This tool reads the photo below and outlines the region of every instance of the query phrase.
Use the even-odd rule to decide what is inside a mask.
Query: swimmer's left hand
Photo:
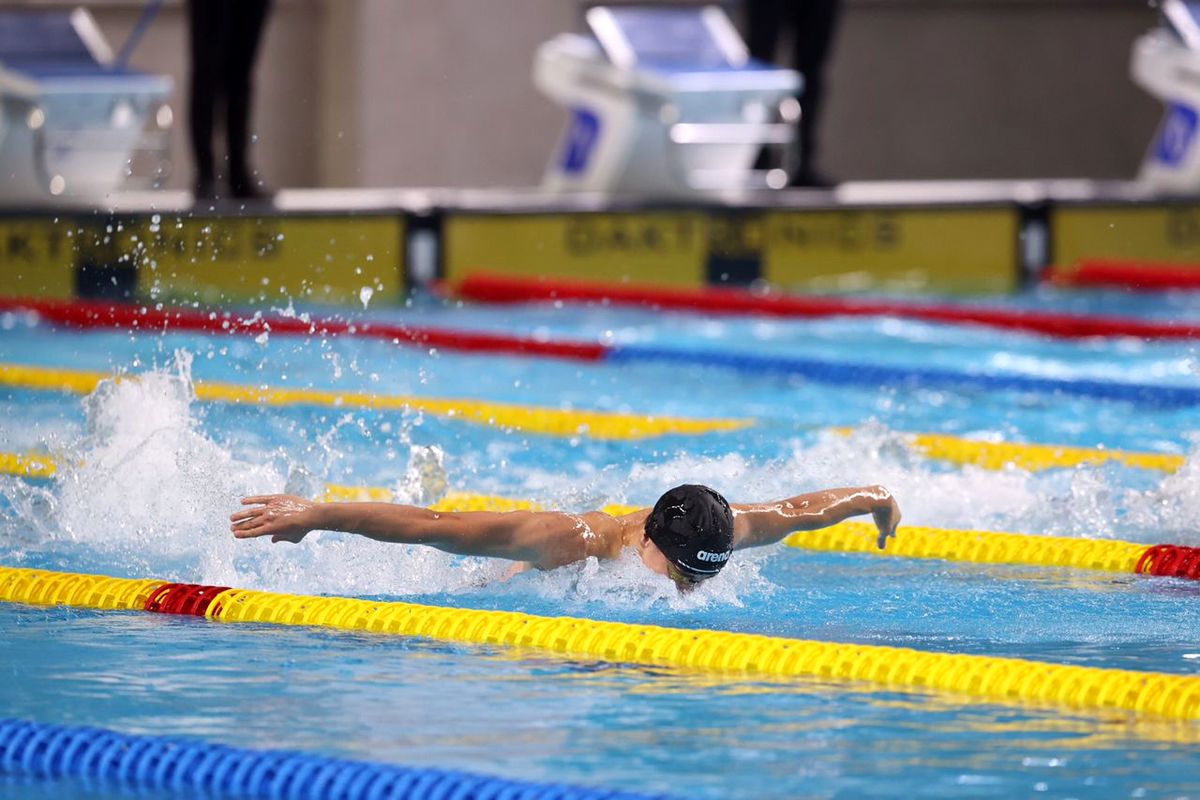
[[[881,550],[885,549],[888,538],[894,538],[901,516],[901,512],[895,499],[886,488],[879,486],[874,488],[878,494],[876,505],[872,512],[873,518],[879,533],[876,546]]]

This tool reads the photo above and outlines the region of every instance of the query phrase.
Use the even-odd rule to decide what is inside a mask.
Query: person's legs
[[[766,63],[774,63],[780,31],[783,21],[786,0],[746,0],[745,5],[746,45],[752,57]]]
[[[766,63],[775,63],[779,37],[784,16],[784,6],[787,0],[746,0],[744,7],[747,48],[754,59]],[[771,157],[770,148],[764,147],[760,151],[754,165],[755,169],[762,170],[778,166]]]
[[[229,22],[229,41],[228,56],[225,63],[225,82],[228,99],[226,118],[230,185],[235,197],[251,198],[262,196],[261,183],[254,175],[248,163],[249,128],[252,98],[253,71],[269,7],[269,0],[236,0]]]
[[[827,183],[814,168],[818,142],[817,133],[824,86],[824,69],[836,29],[840,8],[840,0],[795,0],[792,9],[794,29],[794,66],[804,77],[804,88],[800,98],[801,114],[799,125],[799,147],[798,170],[792,181],[799,185],[823,185]]]
[[[222,91],[225,36],[224,11],[226,3],[221,0],[188,0],[189,42],[191,63],[189,101],[189,135],[194,160],[196,193],[198,197],[213,197],[215,183],[215,164],[213,152],[213,135],[215,108]]]

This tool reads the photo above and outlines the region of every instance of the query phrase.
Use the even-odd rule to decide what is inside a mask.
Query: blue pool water
[[[1200,476],[1192,463],[1172,477],[1113,465],[1034,473],[956,467],[922,459],[901,446],[902,431],[1190,454],[1200,408],[1151,409],[1098,400],[1024,393],[829,386],[794,378],[659,364],[596,364],[422,351],[373,341],[51,332],[11,314],[0,318],[0,362],[142,374],[88,397],[0,388],[0,451],[46,450],[71,465],[53,482],[0,476],[0,563],[310,593],[325,593],[923,648],[1191,674],[1200,671],[1200,585],[1165,579],[1032,568],[990,567],[772,549],[743,553],[720,577],[686,598],[631,560],[586,564],[499,581],[502,565],[322,533],[297,547],[231,540],[224,521],[243,492],[316,491],[322,482],[387,486],[414,503],[444,486],[582,509],[609,502],[651,504],[664,488],[686,480],[713,484],[736,502],[778,498],[831,485],[884,483],[898,495],[907,523],[1200,545]],[[0,604],[0,715],[142,733],[186,734],[250,747],[296,748],[332,755],[704,797],[960,796],[1187,796],[1200,793],[1195,729],[1122,717],[966,703],[954,698],[832,684],[739,680],[391,638]],[[372,319],[593,341],[821,358],[834,361],[1200,387],[1193,343],[1067,341],[886,319],[766,320],[567,306],[464,308],[420,300],[410,309],[369,311]],[[757,424],[741,432],[617,442],[508,432],[430,416],[343,408],[251,407],[198,403],[190,395],[190,380],[342,389],[679,416],[753,418]],[[1142,297],[1043,293],[990,303],[1200,322],[1200,302],[1189,296]],[[9,780],[0,789],[9,796],[100,796],[87,786],[43,788]]]

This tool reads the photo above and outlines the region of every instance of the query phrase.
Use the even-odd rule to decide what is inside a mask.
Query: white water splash
[[[61,456],[63,463],[52,490],[28,485],[8,491],[19,526],[32,540],[81,548],[104,561],[119,564],[123,573],[292,592],[360,594],[401,594],[462,590],[503,575],[504,566],[478,560],[473,564],[427,548],[391,546],[338,534],[313,534],[299,546],[233,539],[227,520],[243,496],[292,490],[320,494],[321,482],[301,469],[242,461],[203,433],[195,414],[190,354],[179,352],[167,367],[103,382],[84,402],[87,433]],[[407,478],[414,501],[445,492],[444,455],[436,448],[423,448],[413,453]]]
[[[1146,491],[1125,493],[1124,502],[1128,509],[1125,522],[1128,527],[1135,529],[1155,530],[1159,535],[1153,541],[1200,546],[1200,444],[1192,448],[1183,467],[1175,473],[1164,477],[1158,485]]]
[[[890,489],[900,502],[904,525],[1007,531],[1033,534],[1200,545],[1200,448],[1194,448],[1185,467],[1172,476],[1149,475],[1148,480],[1159,482],[1151,491],[1127,488],[1128,469],[1117,465],[1085,466],[1034,473],[1016,467],[997,471],[975,466],[950,466],[923,457],[906,446],[904,435],[878,426],[866,426],[846,435],[829,432],[814,440],[796,440],[790,457],[765,461],[734,453],[710,458],[685,454],[659,461],[637,463],[628,469],[595,471],[567,490],[561,473],[536,473],[522,477],[539,495],[577,510],[591,503],[620,502],[651,506],[660,492],[680,483],[704,483],[724,493],[732,503],[770,501],[830,487],[882,484]]]
[[[410,445],[409,463],[404,476],[393,489],[398,502],[425,506],[436,502],[445,496],[449,488],[447,472],[445,466],[445,452],[438,446]]]
[[[681,483],[702,483],[717,489],[733,503],[765,502],[832,487],[884,484],[898,497],[907,524],[984,528],[1022,516],[1041,501],[1037,477],[1023,471],[989,472],[973,467],[943,471],[906,449],[900,436],[884,430],[868,428],[846,436],[830,433],[815,441],[796,442],[789,458],[765,461],[734,453],[711,458],[682,455],[661,461],[635,463],[629,470],[600,472],[590,477],[590,494],[611,498],[627,498],[634,504],[651,505],[662,491]],[[531,480],[550,492],[555,476],[547,474]]]
[[[777,588],[761,575],[761,564],[767,552],[740,553],[716,576],[685,593],[680,592],[671,581],[645,567],[634,549],[626,549],[619,559],[600,561],[595,558],[547,572],[529,571],[513,578],[513,591],[529,591],[544,599],[571,604],[597,603],[624,609],[642,609],[652,605],[664,605],[675,611],[688,611],[713,606],[744,607],[746,598],[768,595]]]
[[[685,610],[710,604],[738,606],[775,588],[759,573],[763,560],[777,556],[772,547],[740,554],[721,575],[688,595],[680,595],[668,581],[647,571],[631,553],[613,562],[590,561],[546,573],[529,572],[501,585],[509,566],[503,562],[455,557],[428,548],[388,545],[342,534],[313,534],[299,546],[233,539],[227,521],[242,495],[283,491],[319,496],[328,466],[313,454],[333,432],[314,432],[297,454],[272,453],[266,463],[244,461],[206,434],[196,414],[190,356],[180,352],[167,367],[104,383],[84,401],[86,432],[69,446],[54,448],[63,468],[51,489],[6,478],[0,489],[9,501],[6,549],[17,554],[54,546],[120,566],[120,573],[293,592],[368,595],[510,591],[559,601],[636,608],[654,602]],[[908,524],[1200,544],[1200,463],[1194,460],[1147,491],[1125,488],[1115,468],[1085,468],[1034,474],[1015,469],[993,472],[974,467],[946,468],[910,452],[900,435],[878,426],[796,442],[785,459],[764,461],[738,454],[708,457],[685,454],[626,467],[589,468],[575,476],[556,470],[480,475],[477,485],[449,486],[443,449],[413,445],[404,432],[397,438],[408,468],[394,487],[398,499],[415,504],[433,503],[450,488],[534,498],[549,506],[581,511],[618,501],[650,506],[662,490],[683,482],[708,483],[736,502],[771,500],[832,486],[883,483],[898,496]],[[339,417],[332,430],[354,421]]]
[[[190,375],[191,356],[180,351],[167,368],[102,382],[83,402],[87,420],[85,437],[72,448],[57,479],[55,518],[59,536],[100,550],[124,552],[136,563],[154,564],[166,560],[177,567],[192,559],[203,559],[223,544],[220,535],[228,509],[242,494],[266,491],[283,483],[282,477],[274,468],[242,462],[200,432],[191,408],[195,397]]]

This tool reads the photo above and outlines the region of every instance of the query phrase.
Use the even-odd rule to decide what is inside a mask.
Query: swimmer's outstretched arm
[[[731,506],[734,513],[734,548],[739,549],[767,545],[780,541],[792,532],[817,530],[840,522],[850,517],[871,514],[879,531],[877,544],[881,550],[885,547],[887,538],[894,537],[901,516],[898,504],[886,488],[877,485],[864,487],[831,489],[799,496],[771,503]]]
[[[315,503],[290,495],[268,495],[243,498],[245,509],[230,516],[232,533],[238,538],[271,537],[272,541],[297,543],[313,529],[352,533],[383,542],[427,545],[453,554],[492,557],[528,562],[539,568],[549,569],[596,555],[612,534],[605,529],[617,521],[605,514],[574,515],[555,512],[436,512],[425,508],[387,503]]]

